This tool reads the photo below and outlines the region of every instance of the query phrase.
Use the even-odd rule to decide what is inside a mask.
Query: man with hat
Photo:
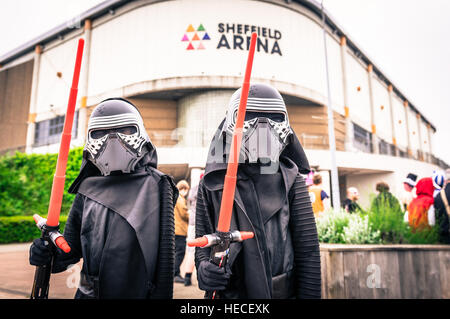
[[[409,173],[405,179],[403,183],[403,187],[404,187],[401,195],[400,196],[400,200],[403,212],[407,211],[407,208],[409,204],[415,197],[413,190],[416,184],[417,179],[417,175],[412,173]]]

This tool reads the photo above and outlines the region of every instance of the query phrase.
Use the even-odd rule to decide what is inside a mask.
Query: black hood
[[[223,120],[219,126],[211,142],[206,165],[204,179],[205,177],[205,184],[210,185],[223,183],[223,174],[214,174],[215,172],[227,170],[227,161],[223,158],[216,157],[216,151],[219,150],[228,157],[229,152],[225,147],[230,148],[229,144],[224,143],[222,130],[225,120]],[[284,161],[289,160],[297,166],[299,172],[303,174],[308,174],[311,170],[305,153],[294,131],[290,137],[290,141],[283,151],[280,156],[280,161]]]

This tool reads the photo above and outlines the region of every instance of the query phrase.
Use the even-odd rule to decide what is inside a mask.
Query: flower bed
[[[397,210],[391,209],[387,206],[383,209],[372,210],[368,212],[357,212],[350,214],[343,210],[337,211],[330,211],[322,213],[316,220],[317,227],[320,243],[326,243],[361,244],[435,244],[439,243],[437,225],[421,232],[412,232],[408,224],[404,222],[402,212]]]

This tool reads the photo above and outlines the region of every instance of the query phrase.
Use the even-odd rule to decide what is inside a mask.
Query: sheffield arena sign
[[[217,23],[217,31],[219,35],[217,39],[207,31],[205,25],[199,24],[196,28],[192,23],[187,27],[181,41],[187,44],[186,50],[205,50],[206,48],[205,44],[208,42],[216,42],[216,49],[221,50],[249,50],[251,33],[256,32],[258,35],[256,46],[256,52],[263,52],[269,54],[277,54],[282,57],[282,53],[279,42],[282,37],[282,33],[278,30],[261,26],[232,23]]]
[[[218,23],[218,31],[221,35],[216,49],[233,49],[248,50],[250,43],[250,36],[252,32],[256,32],[258,36],[256,48],[257,52],[263,52],[271,54],[277,54],[282,55],[278,40],[279,41],[281,39],[282,35],[280,31],[265,27],[244,24],[224,23]]]

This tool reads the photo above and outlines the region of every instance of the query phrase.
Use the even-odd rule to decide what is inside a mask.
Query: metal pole
[[[324,46],[324,51],[326,71],[328,101],[327,112],[328,110],[328,128],[329,144],[331,164],[331,175],[332,197],[332,203],[335,210],[340,208],[340,197],[339,186],[338,173],[336,161],[336,147],[334,127],[334,120],[332,106],[330,86],[329,73],[326,39],[325,20],[323,9],[323,0],[322,0],[321,5],[322,23]]]

